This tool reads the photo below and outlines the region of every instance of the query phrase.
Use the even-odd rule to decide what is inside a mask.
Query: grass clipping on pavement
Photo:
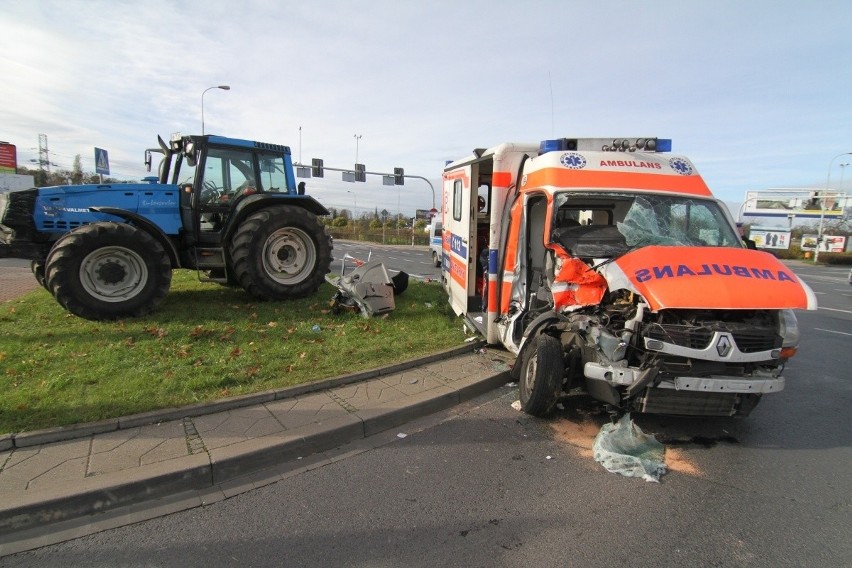
[[[333,314],[329,305],[336,289],[324,283],[315,295],[300,300],[258,303],[242,290],[197,281],[195,271],[176,270],[170,291],[157,311],[148,317],[110,322],[91,322],[69,314],[43,288],[0,306],[0,433],[12,433],[93,421],[307,383],[411,359],[462,344],[465,336],[447,303],[446,294],[439,284],[412,281],[406,292],[396,298],[396,309],[385,318],[363,318],[360,313]]]

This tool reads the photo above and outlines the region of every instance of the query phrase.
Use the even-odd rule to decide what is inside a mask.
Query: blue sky
[[[657,136],[673,139],[674,152],[689,155],[717,196],[730,203],[742,201],[745,191],[784,187],[824,187],[831,168],[831,185],[852,193],[852,169],[846,176],[839,153],[852,152],[852,3],[845,1],[563,1],[216,1],[92,1],[0,0],[0,139],[17,145],[20,165],[38,157],[38,134],[47,134],[51,161],[67,169],[79,153],[85,170],[94,171],[94,146],[108,149],[112,175],[134,180],[146,175],[142,165],[143,149],[156,146],[156,135],[201,133],[201,93],[208,87],[228,83],[231,91],[210,90],[204,97],[205,128],[210,133],[291,145],[295,159],[323,158],[328,167],[351,167],[356,155],[369,171],[391,171],[395,166],[432,180],[437,192],[443,163],[469,154],[472,148],[566,136]],[[307,188],[327,206],[409,212],[433,205],[426,183],[409,179],[403,188],[382,187],[380,178],[357,184],[342,182],[338,173],[309,182]]]

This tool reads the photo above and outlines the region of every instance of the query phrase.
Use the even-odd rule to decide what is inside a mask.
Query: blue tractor
[[[143,316],[155,310],[169,289],[174,268],[197,269],[202,280],[241,287],[260,301],[304,297],[315,292],[330,269],[332,241],[318,217],[329,213],[316,199],[299,193],[295,182],[290,147],[210,135],[202,136],[175,136],[168,145],[158,136],[159,148],[145,150],[145,163],[150,171],[154,154],[161,154],[158,176],[145,178],[143,183],[43,187],[0,194],[0,257],[30,259],[35,277],[70,313],[93,321]]]

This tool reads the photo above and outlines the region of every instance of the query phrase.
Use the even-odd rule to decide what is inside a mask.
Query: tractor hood
[[[648,246],[624,255],[603,268],[601,272],[607,280],[610,290],[625,288],[640,294],[654,311],[665,309],[801,309],[815,310],[817,306],[815,295],[808,285],[799,279],[792,270],[769,253],[747,249],[720,247],[684,247]]]

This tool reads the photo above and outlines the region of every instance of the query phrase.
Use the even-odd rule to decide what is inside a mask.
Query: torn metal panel
[[[379,316],[392,312],[395,308],[395,282],[401,288],[400,293],[408,284],[408,275],[402,272],[392,280],[389,276],[384,264],[379,261],[370,261],[359,266],[348,274],[337,277],[326,275],[326,280],[338,289],[332,300],[332,307],[337,310],[360,310],[364,317]],[[399,276],[405,274],[404,278]]]

